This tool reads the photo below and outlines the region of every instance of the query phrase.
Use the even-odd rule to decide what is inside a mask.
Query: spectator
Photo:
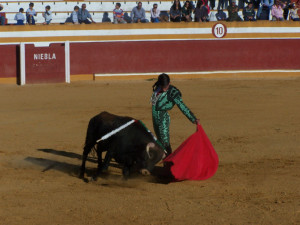
[[[89,12],[86,8],[86,4],[82,4],[82,6],[80,10],[79,8],[78,15],[78,21],[80,24],[83,23],[87,24],[91,24],[91,22],[96,23],[92,18],[91,14]]]
[[[170,10],[170,20],[173,22],[180,22],[181,20],[181,5],[179,0],[175,0]]]
[[[218,10],[218,11],[215,16],[216,16],[217,20],[220,21],[226,21],[226,14],[227,13],[223,12],[223,10]]]
[[[257,19],[260,20],[269,20],[270,10],[268,6],[262,6],[257,13]]]
[[[15,15],[14,20],[18,21],[17,22],[16,26],[17,25],[24,25],[25,17],[23,14],[24,13],[24,9],[22,8],[20,8],[18,13]]]
[[[108,12],[104,12],[102,20],[102,23],[111,23],[111,20],[108,16]]]
[[[0,15],[0,23],[1,25],[5,25],[5,16],[1,15],[1,12]],[[0,4],[0,11],[2,11],[4,7],[2,6],[4,5]]]
[[[290,19],[294,21],[300,21],[298,13],[298,9],[296,4],[294,3],[290,6],[292,7],[290,11]]]
[[[283,8],[283,16],[284,20],[287,20],[289,14],[289,10],[291,7],[291,1],[289,0],[285,0],[282,2],[285,6]]]
[[[126,11],[124,14],[124,20],[128,23],[132,23],[132,19],[131,18]]]
[[[228,5],[228,0],[219,0],[218,3],[217,11],[218,9],[219,11],[222,7],[222,10],[227,9]]]
[[[215,4],[215,0],[210,0],[210,9],[213,10],[214,10]]]
[[[248,2],[248,5],[245,7],[244,7],[243,11],[244,21],[256,21],[255,17],[255,13],[254,9],[253,2]]]
[[[190,2],[188,1],[186,1],[183,6],[182,8],[182,12],[181,10],[182,14],[181,21],[190,22],[192,20],[191,16],[192,10],[190,6]]]
[[[203,5],[207,8],[208,12],[209,15],[210,11],[210,7],[208,5],[208,0],[198,0],[197,3],[200,2],[202,2],[202,6]]]
[[[272,6],[274,2],[274,0],[261,0],[257,13],[257,19],[264,20],[269,20],[269,14]],[[263,13],[263,15],[260,14]]]
[[[45,18],[45,22],[43,24],[45,25],[49,25],[52,19],[52,12],[50,11],[50,7],[49,5],[45,7],[45,12],[41,15]]]
[[[206,6],[204,5],[202,1],[198,1],[197,4],[197,5],[194,11],[195,17],[195,22],[207,22],[208,20],[208,10]],[[226,19],[226,16],[225,17]]]
[[[74,10],[71,14],[70,17],[67,18],[65,22],[66,23],[68,23],[79,24],[78,15],[79,8],[80,7],[76,6],[75,5]]]
[[[33,9],[34,5],[34,3],[30,3],[29,6],[29,7],[26,12],[26,16],[27,22],[29,25],[35,25],[35,21],[34,16],[38,15],[37,14],[35,10]]]
[[[114,24],[122,23],[126,23],[126,21],[124,19],[124,13],[122,9],[121,8],[120,9],[121,5],[120,3],[116,3],[115,9],[113,11],[113,20]]]
[[[71,15],[71,19],[74,24],[79,24],[78,14],[79,12],[79,8],[80,7],[76,6],[75,5],[74,10]]]
[[[163,22],[169,22],[169,15],[167,11],[161,11],[160,14],[160,21]]]
[[[260,1],[262,0],[252,0],[254,8],[254,9],[258,9],[260,4]]]
[[[291,7],[291,1],[289,0],[283,0],[282,3],[283,4],[285,5],[281,8],[283,8],[283,19],[286,20],[287,20],[288,16],[289,16],[289,12]]]
[[[193,12],[196,6],[195,5],[193,1],[189,1],[190,5],[190,7],[192,11]]]
[[[153,8],[151,10],[151,22],[156,23],[160,22],[161,18],[160,20],[160,10],[158,8],[158,4],[154,3],[156,4],[153,4]]]
[[[236,6],[236,1],[234,0],[232,0],[231,4],[228,6],[227,11],[228,9],[228,13],[229,17],[228,15],[227,21],[242,21],[242,20],[238,14],[239,9],[237,5]]]
[[[247,0],[239,0],[238,3],[239,10],[240,9],[244,9],[245,3],[247,3]]]
[[[142,3],[140,2],[138,2],[138,5],[132,9],[131,15],[132,23],[146,23],[150,22],[146,19],[145,13],[145,11],[142,7]]]
[[[79,24],[78,15],[79,8],[80,7],[76,6],[75,5],[74,10],[71,14],[71,16],[66,19],[65,23],[68,23]]]
[[[278,0],[276,0],[275,4],[272,7],[271,13],[272,17],[272,20],[275,21],[281,21],[285,20],[283,18],[283,10],[284,4],[283,4]]]

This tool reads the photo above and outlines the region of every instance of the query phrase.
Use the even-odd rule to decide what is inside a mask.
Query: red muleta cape
[[[197,131],[193,134],[178,147],[174,152],[164,159],[164,162],[167,163],[173,164],[170,169],[172,174],[177,181],[184,180],[204,180],[209,178],[213,176],[217,170],[219,162],[218,156],[213,147],[210,141],[204,131],[201,125],[197,125]]]

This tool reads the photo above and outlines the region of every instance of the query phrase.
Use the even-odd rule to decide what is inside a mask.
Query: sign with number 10
[[[222,38],[226,35],[227,31],[227,27],[223,24],[222,23],[218,23],[214,25],[212,29],[212,31],[213,35],[217,38]]]

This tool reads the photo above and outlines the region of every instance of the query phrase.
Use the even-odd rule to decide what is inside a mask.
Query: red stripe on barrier
[[[126,42],[79,43],[71,43],[71,74],[113,73],[139,73],[167,71],[172,72],[199,71],[236,70],[251,70],[290,69],[300,69],[300,65],[298,62],[300,55],[300,51],[294,51],[295,46],[300,46],[300,39],[289,40],[285,39],[262,39],[252,40],[206,40],[184,41],[148,41]]]
[[[18,45],[0,45],[0,78],[6,78],[17,77],[19,73],[19,49]]]

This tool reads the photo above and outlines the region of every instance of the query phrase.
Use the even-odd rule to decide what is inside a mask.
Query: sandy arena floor
[[[9,225],[20,224],[25,225],[82,224],[171,224],[217,224],[300,224],[300,79],[282,80],[195,80],[179,80],[172,82],[183,92],[183,100],[199,118],[220,159],[219,169],[214,177],[205,181],[188,181],[166,184],[159,183],[152,177],[135,177],[127,181],[122,180],[120,170],[116,168],[110,168],[110,175],[95,182],[86,183],[77,178],[85,135],[88,122],[91,117],[104,110],[121,115],[126,115],[143,120],[152,131],[151,114],[149,100],[153,81],[114,81],[76,82],[71,84],[18,86],[14,85],[0,85],[0,92],[0,224]],[[195,131],[195,125],[191,124],[176,107],[171,112],[171,141],[174,149]],[[87,163],[89,175],[96,168],[96,164],[91,161]]]

